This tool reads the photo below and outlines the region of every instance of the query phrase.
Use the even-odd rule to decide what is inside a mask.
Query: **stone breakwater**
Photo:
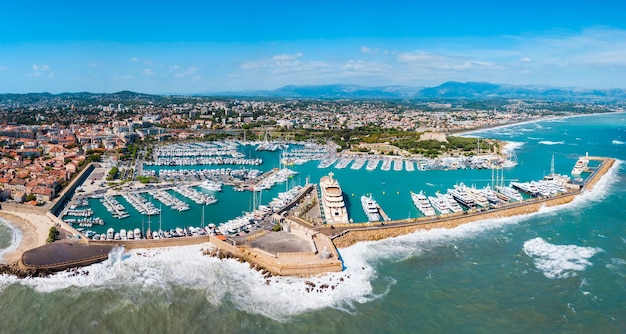
[[[434,218],[431,220],[417,219],[413,221],[409,220],[392,224],[358,228],[349,228],[340,232],[333,237],[333,242],[337,248],[345,248],[362,241],[375,241],[407,234],[413,233],[418,230],[426,230],[442,228],[454,228],[463,224],[475,222],[481,220],[502,218],[522,215],[534,213],[540,210],[543,206],[549,207],[562,205],[570,202],[583,191],[592,188],[605,173],[613,166],[615,159],[602,158],[603,162],[599,167],[589,178],[581,190],[550,198],[529,200],[525,202],[504,207],[485,211],[465,214],[459,214],[453,217],[439,218]]]

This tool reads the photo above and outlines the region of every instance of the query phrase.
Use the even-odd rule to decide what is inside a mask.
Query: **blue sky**
[[[126,90],[150,93],[196,93],[272,89],[291,84],[298,85],[335,84],[434,86],[447,81],[484,81],[493,83],[593,88],[626,88],[626,4],[619,1],[553,1],[548,4],[537,1],[287,1],[231,1],[215,3],[211,1],[30,1],[8,0],[0,6],[0,93],[51,92],[111,92]]]

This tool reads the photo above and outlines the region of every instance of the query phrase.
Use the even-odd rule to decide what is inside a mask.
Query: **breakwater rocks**
[[[201,250],[203,255],[214,257],[221,259],[234,259],[240,262],[248,262],[251,269],[256,270],[262,273],[265,278],[269,278],[275,275],[274,273],[259,264],[252,262],[247,261],[243,256],[235,254],[227,250],[216,248],[211,248],[209,249],[205,249]]]
[[[8,275],[15,276],[21,279],[23,278],[36,277],[46,277],[52,273],[51,271],[46,269],[28,268],[21,267],[17,262],[6,264],[0,264],[0,275]]]

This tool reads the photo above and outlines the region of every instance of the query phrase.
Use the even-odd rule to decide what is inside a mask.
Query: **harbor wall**
[[[53,201],[52,206],[50,210],[54,215],[58,216],[61,212],[65,206],[72,198],[74,194],[77,187],[83,184],[85,180],[89,177],[95,168],[94,163],[89,163],[70,183],[66,188],[62,190],[58,197]]]
[[[123,247],[126,249],[143,249],[152,248],[171,247],[193,245],[210,242],[208,236],[191,236],[187,237],[177,238],[155,239],[127,240],[89,240],[89,245],[111,245],[115,247]]]
[[[351,227],[345,230],[338,235],[333,236],[333,242],[335,246],[341,248],[348,247],[360,241],[375,241],[407,234],[413,233],[418,230],[426,230],[440,228],[453,228],[465,224],[481,220],[502,218],[522,215],[534,213],[540,210],[544,206],[548,207],[561,205],[571,202],[576,196],[580,194],[580,190],[554,197],[528,200],[521,203],[510,205],[500,208],[484,211],[465,214],[460,214],[452,217],[440,218],[422,218],[413,220],[412,222],[408,220],[399,222],[373,226],[373,224],[358,228]],[[584,189],[591,189],[606,172],[613,166],[615,159],[604,159],[602,163],[599,167],[588,179],[583,188]]]
[[[309,276],[321,274],[329,272],[340,272],[342,269],[342,264],[335,249],[330,250],[333,256],[330,260],[326,259],[320,259],[316,252],[281,253],[273,254],[257,248],[252,248],[246,245],[238,247],[232,245],[213,236],[209,236],[209,242],[221,251],[228,252],[233,256],[249,263],[260,267],[268,271],[274,275],[283,276]],[[328,243],[332,244],[328,237],[322,236],[328,239]]]
[[[52,272],[62,271],[71,268],[83,267],[86,266],[104,261],[109,258],[109,253],[106,254],[94,256],[87,258],[83,258],[79,260],[61,262],[42,265],[25,264],[22,257],[18,262],[19,267],[23,269],[29,269],[46,270]]]
[[[360,241],[373,241],[413,233],[418,230],[425,230],[441,228],[453,228],[465,224],[481,220],[502,218],[528,214],[539,211],[543,205],[547,207],[569,203],[576,197],[575,193],[548,199],[540,200],[514,207],[486,211],[463,215],[463,214],[448,218],[436,218],[432,220],[417,220],[412,223],[408,222],[403,224],[394,225],[388,224],[383,226],[360,228],[355,228],[347,230],[341,235],[333,239],[333,243],[339,248],[348,247]]]

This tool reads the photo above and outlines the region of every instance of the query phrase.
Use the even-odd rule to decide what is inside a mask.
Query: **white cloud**
[[[0,71],[7,71],[9,68],[5,66],[0,66]]]
[[[529,63],[533,61],[530,58],[526,57],[522,57],[520,60],[520,62],[525,63]]]
[[[270,69],[279,70],[282,68],[292,68],[297,67],[302,64],[299,59],[304,55],[299,52],[295,54],[284,54],[276,55],[269,59],[263,59],[251,61],[244,62],[239,66],[245,70]]]
[[[459,56],[451,56],[435,54],[423,51],[417,51],[413,52],[404,52],[397,55],[397,60],[402,63],[406,63],[412,67],[437,70],[447,70],[458,71],[481,68],[482,69],[500,69],[503,67],[493,62],[480,60],[474,60],[467,57]]]
[[[199,67],[188,67],[186,68],[181,70],[180,66],[176,65],[170,67],[170,73],[172,73],[172,76],[178,78],[188,77],[201,78],[197,74]]]
[[[139,60],[139,58],[133,57],[129,59],[131,60],[130,61],[134,62],[138,62]]]
[[[377,74],[383,72],[389,72],[392,68],[391,66],[385,63],[379,62],[374,62],[376,61],[371,62],[359,60],[351,60],[342,66],[342,69],[350,73],[355,74]]]
[[[46,64],[43,65],[33,64],[31,68],[33,68],[31,72],[27,74],[27,76],[32,77],[40,77],[41,75],[50,71],[50,66]],[[47,75],[50,79],[54,77],[54,72],[53,74],[52,72]]]
[[[140,72],[144,75],[148,76],[152,76],[156,75],[156,72],[150,68],[146,68]]]
[[[380,50],[378,49],[372,49],[366,46],[362,46],[360,49],[361,52],[365,54],[378,54]],[[385,55],[387,52],[388,51],[384,51]]]
[[[89,63],[89,66],[92,67],[97,67],[97,64],[92,62],[93,63]]]

